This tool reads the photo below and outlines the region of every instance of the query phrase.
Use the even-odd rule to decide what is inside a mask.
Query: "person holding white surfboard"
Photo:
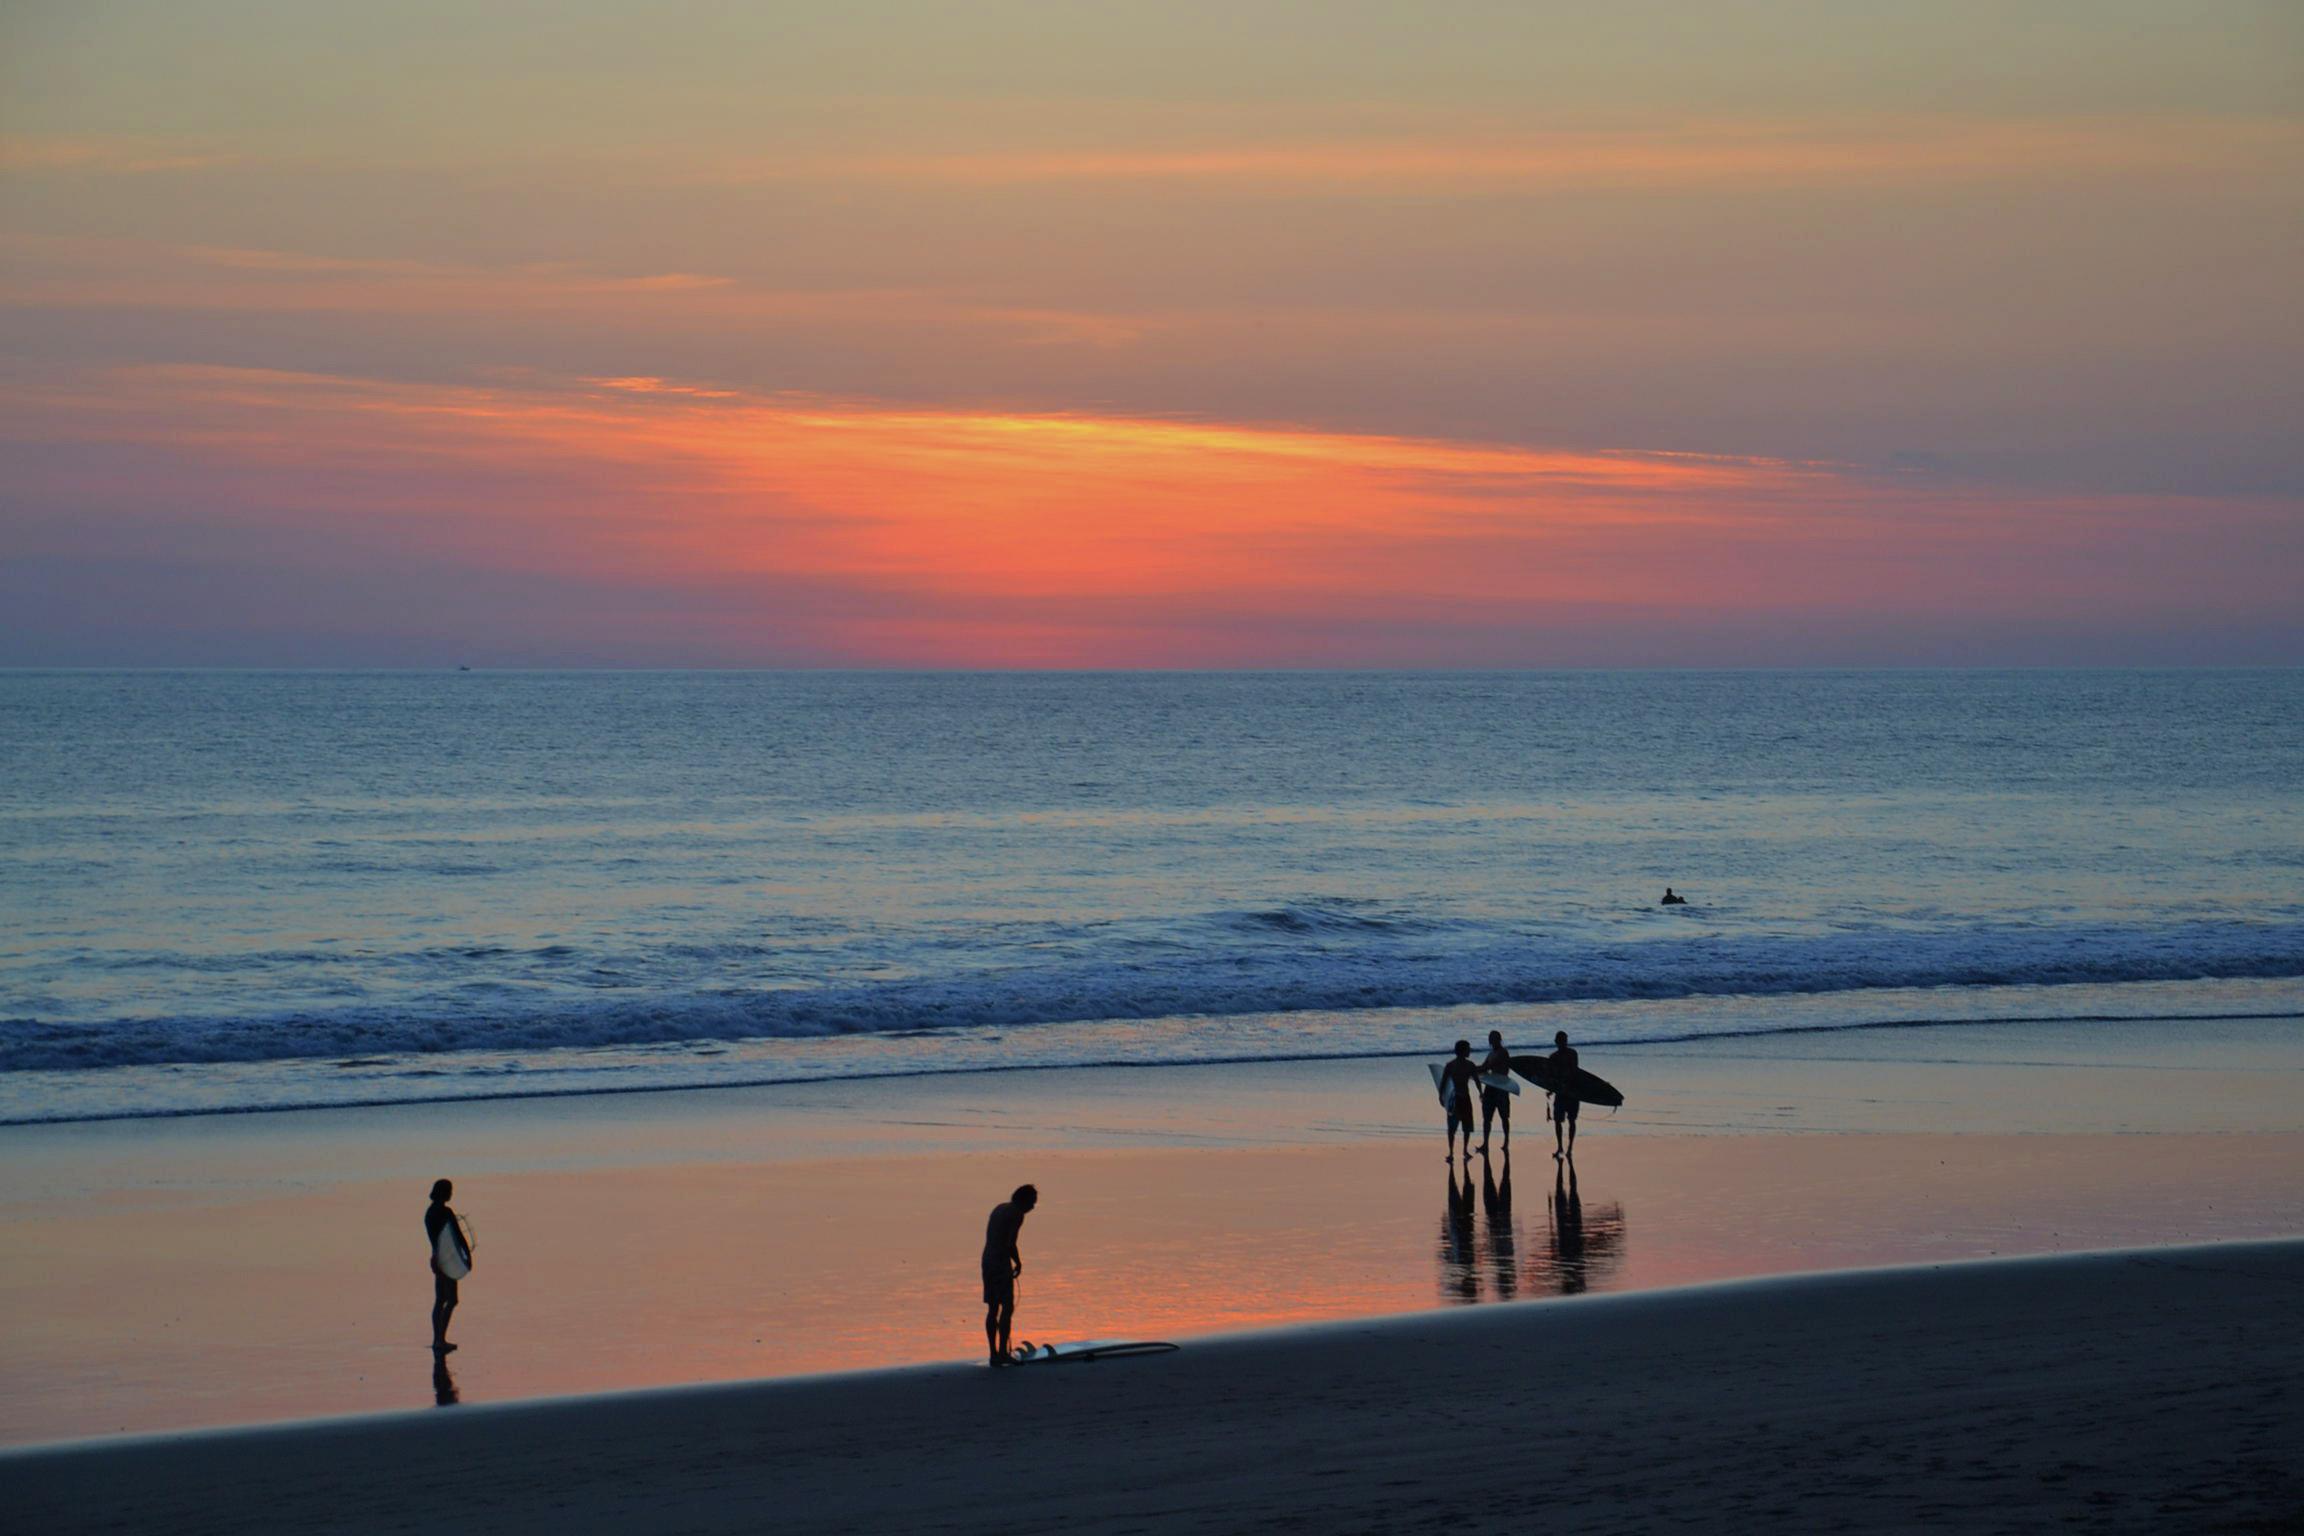
[[[452,1182],[444,1177],[434,1183],[424,1219],[430,1253],[430,1264],[435,1282],[435,1297],[432,1311],[433,1351],[441,1356],[458,1348],[445,1338],[449,1321],[459,1301],[459,1280],[470,1272],[473,1257],[463,1224],[448,1204],[453,1192]]]
[[[1481,1155],[1487,1156],[1493,1123],[1502,1121],[1504,1146],[1508,1156],[1510,1142],[1511,1056],[1498,1029],[1488,1033],[1489,1050],[1479,1069],[1483,1080],[1480,1092],[1481,1114]],[[1496,1079],[1507,1086],[1499,1089],[1485,1079]]]
[[[1474,1130],[1473,1105],[1479,1070],[1472,1060],[1470,1041],[1459,1039],[1454,1045],[1453,1058],[1438,1069],[1436,1086],[1447,1120],[1447,1159],[1452,1165],[1456,1159],[1456,1138],[1459,1131],[1462,1135],[1462,1155],[1467,1162],[1472,1154],[1472,1137]]]

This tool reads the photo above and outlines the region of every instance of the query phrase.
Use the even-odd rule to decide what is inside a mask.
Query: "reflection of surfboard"
[[[463,1227],[462,1219],[458,1217],[454,1223],[444,1223],[436,1240],[436,1258],[441,1274],[452,1280],[459,1280],[469,1274],[472,1265],[466,1256],[469,1246],[469,1237],[465,1239],[464,1246],[460,1248],[457,1239],[459,1230]]]
[[[1452,1111],[1455,1103],[1456,1091],[1454,1083],[1445,1076],[1443,1066],[1439,1064],[1430,1064],[1429,1068],[1436,1088],[1440,1095],[1443,1108]]]
[[[1102,1359],[1123,1358],[1176,1352],[1181,1346],[1165,1342],[1092,1341],[1052,1345],[1035,1345],[1026,1340],[1011,1352],[1013,1364],[1068,1362],[1083,1362]]]
[[[1569,1090],[1573,1097],[1582,1102],[1613,1108],[1623,1105],[1624,1095],[1610,1083],[1578,1067]],[[1553,1063],[1549,1056],[1525,1055],[1512,1057],[1512,1070],[1547,1092],[1559,1092],[1553,1081]]]

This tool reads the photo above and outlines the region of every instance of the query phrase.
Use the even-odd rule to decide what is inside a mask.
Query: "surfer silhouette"
[[[1021,1227],[1026,1216],[1037,1206],[1038,1192],[1032,1184],[1019,1185],[1009,1200],[995,1207],[990,1214],[981,1262],[984,1300],[987,1306],[985,1329],[992,1366],[1010,1365],[1010,1341],[1016,1298],[1016,1283],[1023,1267],[1018,1244]]]
[[[1555,1033],[1555,1049],[1551,1056],[1552,1104],[1551,1117],[1554,1125],[1556,1141],[1556,1159],[1572,1158],[1579,1104],[1575,1084],[1579,1058],[1577,1052],[1569,1044],[1565,1030]]]
[[[445,1178],[435,1181],[424,1218],[431,1268],[436,1286],[432,1312],[433,1350],[442,1357],[458,1347],[446,1339],[447,1326],[459,1300],[459,1277],[470,1269],[471,1252],[462,1227],[448,1203],[453,1193],[453,1182]],[[454,1255],[457,1273],[452,1275],[443,1265],[443,1258]]]
[[[1510,1145],[1510,1093],[1483,1084],[1480,1089],[1481,1119],[1481,1154],[1485,1157],[1488,1152],[1492,1125],[1500,1119],[1503,1125],[1503,1142],[1507,1153]],[[1491,1030],[1488,1036],[1489,1050],[1480,1067],[1482,1076],[1494,1075],[1509,1080],[1511,1058],[1499,1031]]]
[[[1447,1120],[1447,1160],[1453,1163],[1456,1157],[1456,1137],[1460,1130],[1462,1135],[1462,1155],[1468,1161],[1472,1153],[1471,1139],[1474,1128],[1473,1107],[1479,1069],[1472,1060],[1470,1042],[1459,1039],[1454,1046],[1452,1059],[1441,1068],[1438,1092]]]
[[[1659,905],[1686,905],[1686,899],[1676,894],[1672,888],[1667,887]]]

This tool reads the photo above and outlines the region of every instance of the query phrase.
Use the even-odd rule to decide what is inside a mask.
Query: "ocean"
[[[1318,673],[0,672],[0,1123],[1122,1062],[1261,1061],[1442,1049],[1458,1034],[1618,1043],[1821,1029],[2304,1012],[2304,674],[2295,671]]]

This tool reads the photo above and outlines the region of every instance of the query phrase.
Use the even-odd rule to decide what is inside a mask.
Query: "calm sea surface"
[[[0,672],[0,1120],[729,1082],[1079,1061],[1248,1059],[1416,1048],[1505,1019],[1517,1037],[1562,1026],[1595,1040],[2014,1016],[2298,1011],[2304,999],[2304,673],[962,674]]]

